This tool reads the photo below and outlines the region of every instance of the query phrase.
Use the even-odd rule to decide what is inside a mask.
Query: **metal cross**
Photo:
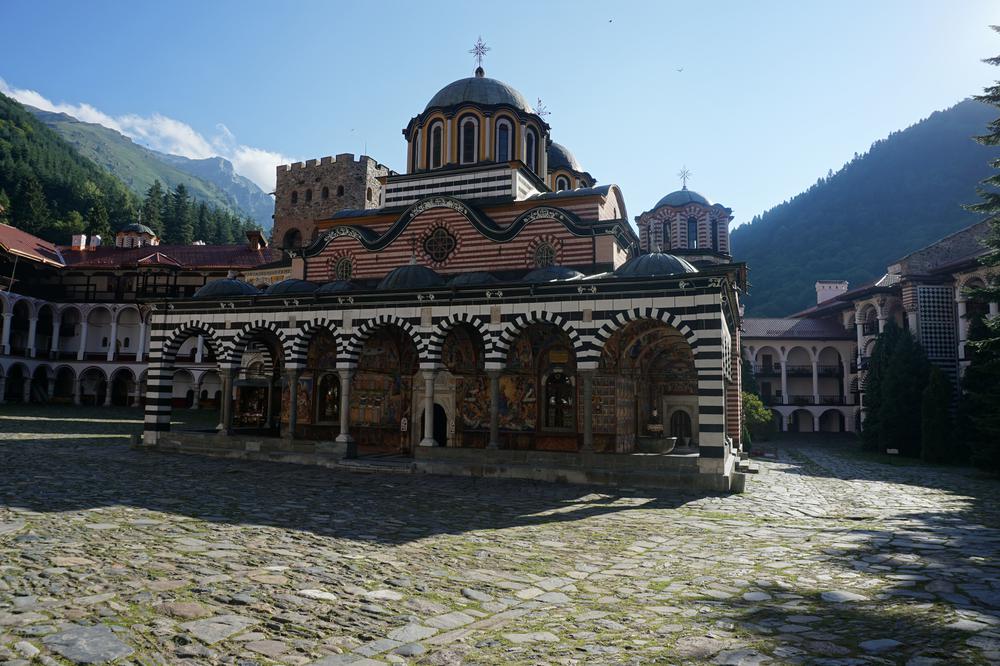
[[[551,114],[547,109],[543,103],[541,98],[537,98],[536,109],[536,115],[543,118]]]
[[[679,173],[678,171],[678,176],[682,181],[683,187],[686,188],[687,182],[691,177],[692,173],[684,166]]]
[[[473,55],[475,60],[476,60],[477,66],[482,67],[483,59],[486,53],[491,50],[482,40],[480,35],[473,48],[468,51],[469,53]]]

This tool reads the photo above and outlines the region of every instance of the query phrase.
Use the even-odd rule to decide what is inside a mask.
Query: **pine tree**
[[[87,233],[92,237],[96,235],[100,235],[104,243],[109,243],[112,235],[109,215],[107,209],[102,201],[97,201],[91,208],[87,216]]]
[[[51,215],[41,183],[33,176],[29,176],[20,183],[15,193],[11,208],[11,217],[13,226],[36,235],[47,229],[51,221]]]
[[[169,197],[168,214],[164,222],[164,242],[168,244],[181,245],[189,245],[193,240],[194,230],[191,203],[186,186],[179,183]]]
[[[879,406],[879,445],[882,450],[895,449],[904,455],[915,457],[920,456],[921,438],[921,424],[916,415],[919,411],[923,392],[928,382],[929,362],[921,346],[909,331],[902,331],[893,351],[881,383],[881,402]]]
[[[163,232],[163,221],[164,191],[158,179],[147,190],[141,207],[143,224],[151,228],[158,236],[162,236]]]
[[[953,392],[951,383],[945,374],[937,366],[932,366],[929,375],[928,383],[923,393],[921,408],[921,457],[928,462],[955,462],[963,457],[960,447],[955,438],[952,426],[950,408]]]
[[[901,330],[891,318],[876,340],[869,362],[865,379],[863,400],[865,416],[862,431],[862,440],[864,448],[872,451],[880,449],[881,412],[883,388],[882,384],[894,351],[902,334]]]
[[[11,206],[11,202],[6,192],[3,188],[0,188],[0,223],[4,224],[8,224],[10,220]]]
[[[213,233],[210,209],[205,202],[200,202],[197,207],[196,221],[194,229],[195,240],[199,240],[209,244]]]

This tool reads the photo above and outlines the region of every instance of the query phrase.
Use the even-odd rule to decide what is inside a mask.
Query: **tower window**
[[[711,225],[711,233],[712,237],[711,241],[712,249],[717,252],[719,251],[719,225],[718,220],[712,220]]]
[[[431,259],[437,263],[444,262],[453,251],[457,244],[455,239],[444,227],[438,227],[428,236],[424,242],[424,249]]]
[[[344,194],[344,186],[340,184],[337,188],[337,196],[341,198]]]
[[[687,223],[687,240],[689,249],[698,249],[698,220],[694,217],[689,217]]]
[[[439,121],[431,128],[431,139],[429,148],[430,152],[429,158],[430,168],[440,168],[442,164],[443,147],[442,142],[443,126]]]
[[[372,189],[373,188],[369,187],[367,188],[366,189],[366,200],[370,202],[371,201],[372,201],[373,194]]]
[[[524,160],[527,165],[532,171],[536,171],[536,138],[534,130],[529,128],[526,135],[525,142],[525,149],[526,155]]]
[[[292,191],[291,196],[291,202],[293,205],[298,203],[298,192],[296,191]]]
[[[305,192],[305,202],[308,203],[312,201],[312,190],[308,188]]]
[[[560,191],[569,189],[570,187],[568,178],[564,176],[559,176],[556,180],[556,191]]]
[[[326,201],[329,197],[329,188],[325,186],[324,186],[321,191],[321,199]]]
[[[535,266],[538,268],[544,268],[552,266],[555,264],[556,256],[555,248],[549,243],[543,242],[536,247],[534,255]]]
[[[661,249],[664,250],[669,250],[672,246],[670,224],[669,222],[663,222],[661,229],[662,242]]]
[[[505,119],[497,120],[496,131],[496,162],[506,162],[510,160],[511,150],[511,123]]]
[[[460,148],[462,164],[471,164],[476,162],[478,153],[477,146],[478,124],[475,118],[469,117],[462,121],[461,126],[461,144]]]
[[[334,271],[336,280],[347,280],[351,279],[353,272],[353,263],[351,259],[347,257],[343,257],[336,262]]]

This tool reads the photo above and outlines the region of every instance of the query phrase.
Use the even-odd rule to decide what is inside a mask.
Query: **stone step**
[[[752,464],[748,462],[740,461],[737,465],[737,469],[740,473],[749,474],[757,474],[760,470],[759,466]]]

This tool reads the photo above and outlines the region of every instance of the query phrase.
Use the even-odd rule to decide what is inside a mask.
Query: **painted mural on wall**
[[[489,407],[490,403],[488,379],[485,373],[485,349],[479,332],[467,325],[457,325],[450,330],[445,338],[442,348],[442,363],[453,376],[456,408],[460,417],[459,422],[455,424],[456,428],[472,430],[488,430],[490,416]]]
[[[534,324],[522,331],[512,344],[508,353],[507,368],[500,378],[500,425],[502,429],[526,431],[553,427],[544,421],[544,414],[540,408],[545,405],[544,378],[559,378],[564,395],[557,399],[566,406],[557,410],[562,414],[575,412],[575,360],[571,342],[565,332],[552,324]],[[572,430],[572,419],[560,415],[559,422]]]
[[[358,364],[358,370],[352,382],[350,419],[352,424],[398,429],[402,419],[410,417],[413,376],[417,368],[417,351],[413,342],[401,331],[393,327],[385,327],[377,331],[367,340],[362,349]]]

